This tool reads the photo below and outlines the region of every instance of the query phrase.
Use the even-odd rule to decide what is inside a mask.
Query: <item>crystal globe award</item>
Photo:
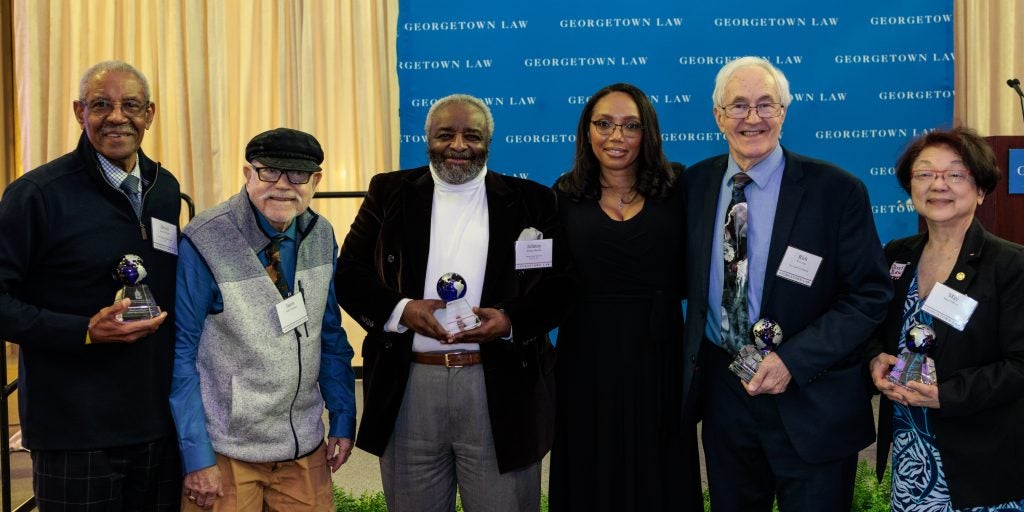
[[[887,377],[888,381],[903,386],[912,381],[917,381],[926,384],[937,384],[934,361],[927,355],[935,345],[936,334],[933,328],[926,324],[917,324],[908,331],[905,342],[907,350],[899,356]]]
[[[133,254],[125,254],[118,263],[113,272],[114,279],[121,283],[123,287],[115,294],[115,303],[126,298],[132,299],[127,309],[117,316],[118,320],[127,321],[143,320],[153,318],[160,314],[160,309],[147,285],[140,282],[148,275],[141,258]]]
[[[456,273],[449,272],[439,278],[437,284],[437,291],[440,298],[446,302],[442,323],[447,331],[451,333],[456,333],[472,329],[480,325],[480,319],[473,313],[472,308],[464,297],[467,290],[467,284],[463,277]]]
[[[752,343],[743,346],[728,368],[745,382],[749,382],[757,371],[765,356],[781,344],[783,335],[781,327],[774,321],[763,317],[753,325],[750,332]]]

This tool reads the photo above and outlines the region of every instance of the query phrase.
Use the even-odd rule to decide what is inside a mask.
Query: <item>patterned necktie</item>
[[[139,179],[130,174],[120,183],[119,187],[128,197],[135,212],[137,217],[141,217],[141,200],[138,188],[139,186]]]
[[[722,313],[721,322],[723,347],[735,355],[743,345],[748,343],[747,331],[749,327],[747,304],[747,253],[746,249],[747,221],[747,204],[743,189],[752,181],[749,176],[741,172],[733,177],[732,198],[725,216],[723,253],[724,259],[724,275],[722,299]]]
[[[268,264],[265,268],[268,274],[283,298],[288,298],[288,285],[283,274],[282,269],[280,251],[281,244],[285,237],[281,234],[272,238],[270,245],[266,248],[266,255],[268,260]]]

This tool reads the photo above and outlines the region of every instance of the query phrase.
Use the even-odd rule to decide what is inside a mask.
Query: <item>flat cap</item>
[[[246,147],[245,154],[246,161],[258,160],[267,167],[288,170],[297,170],[313,172],[319,171],[324,158],[324,153],[317,139],[310,134],[297,130],[282,127],[261,133],[252,138]]]

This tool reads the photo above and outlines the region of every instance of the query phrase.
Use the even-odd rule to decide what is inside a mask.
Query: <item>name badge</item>
[[[921,309],[960,331],[963,331],[978,304],[976,300],[941,283],[936,283]]]
[[[514,267],[518,270],[525,269],[544,268],[548,268],[552,267],[553,244],[552,239],[543,239],[539,240],[515,241],[516,262]]]
[[[151,217],[151,229],[154,249],[155,249],[178,256],[178,245],[177,226],[154,217]]]
[[[285,333],[305,323],[308,319],[302,293],[295,293],[295,294],[279,303],[275,307],[277,311],[282,333]]]
[[[810,287],[815,277],[823,258],[805,251],[789,246],[786,251],[778,269],[776,274],[777,276],[802,285]]]

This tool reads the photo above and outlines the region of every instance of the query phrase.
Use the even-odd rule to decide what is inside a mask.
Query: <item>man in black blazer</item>
[[[716,77],[714,116],[729,142],[729,153],[700,162],[686,172],[688,200],[688,309],[685,344],[684,388],[688,406],[699,406],[713,511],[769,511],[776,494],[782,510],[849,510],[858,451],[872,443],[874,431],[868,379],[863,367],[863,342],[883,318],[892,293],[881,248],[872,219],[867,191],[860,181],[832,164],[794,154],[778,144],[791,96],[785,75],[762,58],[747,57],[725,64]],[[784,341],[764,360],[748,384],[727,369],[740,346],[750,342],[749,329],[759,319],[770,319],[781,327]],[[723,224],[732,198],[735,175],[753,180],[739,190],[742,215],[732,219],[743,227],[738,232]],[[726,230],[744,238],[747,257],[730,270],[724,260],[740,250],[726,246]],[[722,295],[739,298],[731,310],[723,306]]]
[[[376,175],[340,252],[335,286],[341,306],[369,332],[364,342],[364,410],[355,445],[381,457],[382,480],[389,511],[453,511],[457,483],[466,510],[539,510],[540,462],[553,439],[553,349],[547,334],[564,316],[571,286],[553,192],[534,182],[498,174],[487,169],[488,146],[493,134],[493,118],[485,103],[471,96],[453,95],[435,102],[426,118],[430,166]],[[464,277],[466,297],[481,324],[466,331],[444,326],[446,309],[435,286],[440,277],[452,271]]]

